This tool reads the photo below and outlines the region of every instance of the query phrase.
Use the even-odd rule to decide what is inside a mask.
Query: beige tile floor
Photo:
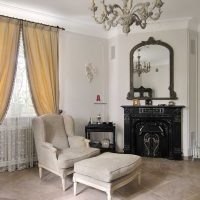
[[[142,182],[141,186],[138,186],[136,180],[118,190],[113,193],[113,200],[200,200],[200,161],[174,161],[163,159],[147,159],[143,159],[143,167]],[[42,180],[39,179],[37,167],[30,169],[9,173],[10,172],[0,173],[0,200],[106,200],[106,194],[98,190],[79,184],[78,189],[79,194],[75,198],[73,195],[73,190],[71,177],[68,178],[68,186],[69,188],[66,192],[62,191],[61,182],[59,177],[51,173],[45,172]]]

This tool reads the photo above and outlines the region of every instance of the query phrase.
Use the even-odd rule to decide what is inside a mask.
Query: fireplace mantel
[[[162,157],[172,159],[182,159],[182,140],[181,134],[182,114],[182,110],[185,106],[122,106],[124,109],[124,153],[130,153],[139,155],[143,156],[156,157]]]

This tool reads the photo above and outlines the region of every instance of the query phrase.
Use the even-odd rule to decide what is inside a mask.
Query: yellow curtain
[[[16,68],[17,60],[18,44],[19,46],[20,21],[0,16],[0,121],[2,121],[6,113],[11,95],[13,86]]]
[[[59,94],[58,71],[58,33],[59,35],[58,29],[42,25],[38,25],[31,23],[23,22],[23,31],[24,47],[27,66],[28,71],[28,75],[32,97],[33,103],[35,107],[37,114],[40,115],[51,113],[58,113],[59,109]]]

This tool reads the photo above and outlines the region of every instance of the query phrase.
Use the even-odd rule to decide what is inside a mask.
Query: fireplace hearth
[[[124,153],[130,153],[138,155],[145,157],[154,157],[174,159],[182,159],[182,155],[181,132],[182,110],[183,106],[122,106],[124,109]]]

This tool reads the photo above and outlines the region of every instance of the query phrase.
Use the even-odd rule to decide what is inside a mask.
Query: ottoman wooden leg
[[[42,177],[42,167],[39,166],[39,176],[41,180]]]
[[[66,189],[66,182],[65,177],[61,177],[62,185],[63,191],[67,190]]]

